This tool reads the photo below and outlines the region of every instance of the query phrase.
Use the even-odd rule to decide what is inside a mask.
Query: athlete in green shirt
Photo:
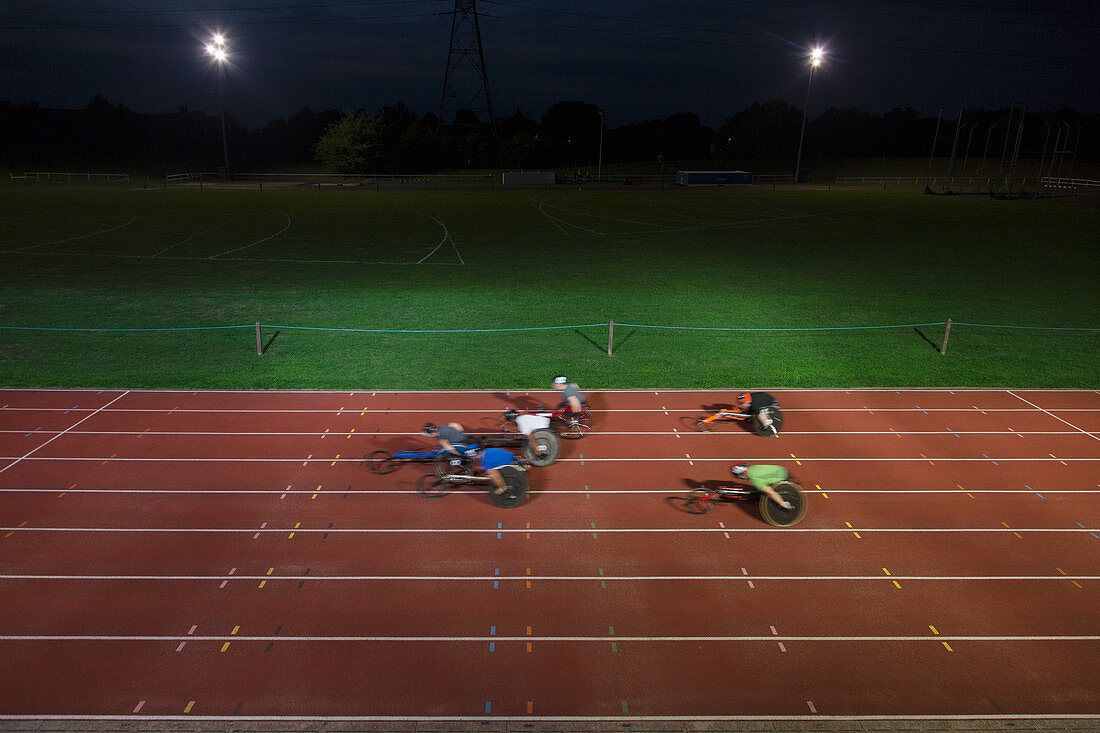
[[[778,483],[788,480],[789,474],[787,470],[781,466],[763,464],[750,466],[744,463],[737,463],[730,470],[735,477],[751,482],[757,490],[766,494],[779,505],[788,510],[794,508],[791,504],[783,499],[772,487]]]

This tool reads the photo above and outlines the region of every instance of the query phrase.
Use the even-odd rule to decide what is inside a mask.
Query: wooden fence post
[[[261,326],[260,322],[256,322],[255,326],[256,340],[257,354],[263,356],[262,338],[261,331]]]
[[[941,355],[945,355],[948,343],[952,322],[953,321],[949,318],[946,323],[945,330],[940,350]]]
[[[609,357],[613,355],[613,339],[614,323],[612,319],[609,323],[609,333],[607,353]]]

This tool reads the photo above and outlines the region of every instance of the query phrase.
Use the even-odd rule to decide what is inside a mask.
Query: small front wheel
[[[709,432],[713,427],[713,425],[717,418],[717,415],[712,413],[706,413],[696,418],[692,426],[697,432]]]
[[[419,494],[427,498],[441,498],[446,492],[448,483],[444,478],[437,474],[433,473],[428,473],[419,477],[416,482],[416,487]]]
[[[558,430],[559,435],[564,439],[575,440],[582,438],[591,431],[591,415],[587,411],[577,415],[567,415],[563,417]]]
[[[532,466],[543,467],[553,464],[560,455],[561,444],[558,435],[549,429],[541,428],[532,432],[522,445],[522,453],[524,457]]]
[[[798,485],[789,481],[784,481],[771,486],[784,500],[792,505],[792,509],[786,509],[772,500],[766,493],[761,493],[759,506],[762,517],[770,525],[780,527],[788,527],[796,524],[805,516],[806,506],[804,496],[802,491]]]
[[[365,461],[369,470],[376,474],[388,474],[394,471],[401,464],[398,460],[394,458],[393,454],[385,450],[376,450],[365,456]]]
[[[697,514],[705,514],[710,512],[714,507],[716,500],[716,493],[703,489],[695,489],[690,494],[685,503],[685,509],[688,513]]]

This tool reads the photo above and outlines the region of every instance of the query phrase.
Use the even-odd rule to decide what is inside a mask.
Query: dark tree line
[[[658,164],[691,161],[724,167],[756,160],[793,159],[798,143],[803,111],[780,100],[751,104],[714,129],[702,124],[695,113],[681,113],[649,121],[606,128],[598,106],[567,100],[553,105],[536,121],[517,109],[497,120],[496,136],[470,112],[459,112],[453,124],[440,126],[435,115],[418,116],[401,103],[374,112],[302,109],[287,118],[278,118],[255,130],[244,129],[230,114],[226,116],[230,168],[235,172],[282,172],[320,167],[334,134],[351,119],[368,141],[338,165],[348,172],[407,173],[490,168],[541,169],[582,168],[643,160]],[[63,110],[0,102],[0,164],[14,170],[76,170],[94,172],[177,172],[212,171],[223,164],[220,118],[184,108],[168,114],[140,114],[97,95],[83,110]],[[1025,120],[1020,154],[1038,157],[1044,149],[1073,150],[1077,161],[1100,161],[1100,116],[1069,109],[1023,115],[1019,109],[967,110],[961,119],[940,120],[903,107],[878,115],[851,108],[833,108],[806,122],[803,158],[928,157],[936,140],[936,156],[947,156],[958,138],[975,156],[984,147],[999,155],[1006,145],[1014,149],[1019,122]]]

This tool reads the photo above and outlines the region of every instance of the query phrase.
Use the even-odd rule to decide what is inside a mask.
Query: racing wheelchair
[[[457,455],[439,447],[423,450],[412,449],[403,451],[392,452],[385,450],[376,450],[364,456],[364,461],[370,471],[377,474],[388,474],[407,463],[432,463],[436,476],[455,472],[460,469],[469,471],[470,458],[474,457],[481,446],[474,444],[458,444],[454,446],[461,454]]]
[[[563,439],[575,440],[582,438],[590,432],[592,422],[590,409],[586,407],[579,413],[574,413],[561,408],[554,410],[547,408],[542,408],[531,410],[523,410],[509,409],[504,412],[497,427],[503,432],[516,432],[516,419],[522,415],[532,415],[549,419],[551,430]]]
[[[710,512],[719,500],[746,501],[758,497],[760,514],[765,521],[772,526],[787,527],[795,525],[804,517],[806,510],[805,498],[800,486],[789,480],[774,484],[771,488],[779,494],[784,500],[792,505],[792,509],[787,509],[773,500],[767,495],[750,486],[719,486],[712,488],[697,488],[692,491],[686,501],[685,508],[690,514],[705,514]]]
[[[778,436],[783,424],[783,412],[777,403],[763,408],[755,415],[733,409],[719,408],[699,415],[694,421],[693,426],[695,430],[702,432],[708,432],[718,423],[726,421],[734,421],[741,422],[750,421],[752,431],[762,437]]]
[[[493,482],[489,476],[475,475],[471,469],[469,473],[462,472],[443,474],[430,473],[420,476],[415,483],[419,494],[427,498],[442,498],[453,486],[473,484],[486,484],[488,496],[494,504],[503,508],[513,508],[525,503],[528,487],[528,475],[525,466],[517,463],[498,467],[507,488],[503,493],[497,494],[494,490]]]

